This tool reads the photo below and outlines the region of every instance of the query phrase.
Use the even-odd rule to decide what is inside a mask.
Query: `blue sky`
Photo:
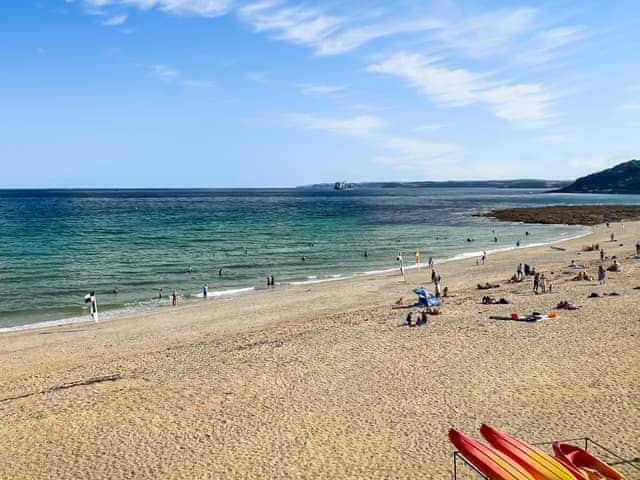
[[[9,0],[0,3],[0,133],[1,187],[171,187],[284,186],[336,181],[532,178],[573,178],[640,156],[640,3],[634,0],[609,2],[387,1],[320,2],[205,0]]]

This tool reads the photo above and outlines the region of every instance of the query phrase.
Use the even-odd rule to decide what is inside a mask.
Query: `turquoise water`
[[[420,248],[425,262],[429,255],[442,260],[470,252],[513,247],[518,239],[524,245],[575,236],[585,231],[581,227],[522,225],[496,222],[473,214],[495,207],[529,206],[564,203],[639,203],[640,196],[545,194],[537,190],[464,188],[360,188],[343,191],[315,188],[243,190],[0,190],[0,292],[0,328],[85,316],[88,312],[82,297],[90,290],[95,290],[102,315],[149,308],[165,308],[171,291],[176,288],[184,301],[197,301],[203,284],[209,283],[210,296],[266,287],[266,275],[274,275],[277,284],[325,280],[397,267],[396,256],[401,251],[409,265],[413,260],[412,252]]]

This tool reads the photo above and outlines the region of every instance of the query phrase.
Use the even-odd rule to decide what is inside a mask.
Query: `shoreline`
[[[389,274],[398,271],[398,267],[385,269],[345,274],[339,274],[326,278],[283,282],[278,285],[278,289],[353,280],[364,277]],[[99,313],[100,317],[99,323],[109,322],[115,320],[136,318],[136,316],[156,312],[161,312],[172,307],[167,301],[166,305],[138,305],[107,310]],[[28,331],[89,323],[96,323],[85,315],[45,321],[7,327],[0,327],[0,336],[9,333]],[[589,236],[594,232],[592,226],[583,225],[584,233],[564,238],[553,239],[547,242],[534,243],[520,246],[505,247],[485,250],[488,255],[520,249],[533,248],[561,243]],[[239,287],[218,291],[210,291],[209,296],[213,300],[238,298],[248,295],[257,294],[270,289],[252,286],[247,287]],[[443,264],[476,258],[482,256],[482,251],[471,251],[457,254],[452,257],[440,259],[434,258],[436,264]],[[176,308],[192,307],[198,305],[211,307],[203,303],[202,293],[190,294],[188,299],[183,299],[182,303]],[[413,264],[405,266],[405,270],[414,270],[428,267],[427,263],[420,263],[420,265]]]

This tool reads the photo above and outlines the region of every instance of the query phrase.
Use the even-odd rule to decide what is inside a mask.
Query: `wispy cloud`
[[[592,35],[584,26],[563,26],[542,30],[534,34],[526,44],[519,46],[518,51],[514,54],[514,58],[518,63],[530,65],[539,65],[548,63],[557,58],[568,53],[567,47],[588,38]]]
[[[434,132],[442,129],[446,127],[446,125],[445,124],[437,123],[424,123],[426,124],[419,125],[413,129],[413,131],[418,132]]]
[[[521,37],[531,30],[538,14],[536,9],[525,7],[513,9],[503,9],[464,17],[459,20],[453,19],[443,23],[441,28],[434,32],[432,38],[440,43],[443,47],[458,50],[471,57],[485,57],[503,53],[517,39]]]
[[[257,71],[255,72],[249,72],[245,75],[247,79],[253,82],[261,84],[264,84],[268,82],[270,74],[270,72],[266,71]]]
[[[84,0],[85,4],[91,8],[101,8],[115,5],[119,5],[135,7],[141,10],[157,9],[166,13],[175,15],[186,16],[216,17],[228,13],[231,7],[231,0]]]
[[[211,88],[215,86],[215,83],[207,80],[199,80],[185,77],[180,70],[168,66],[163,64],[153,64],[149,65],[140,65],[146,70],[149,77],[155,78],[167,83],[189,88]]]
[[[296,84],[300,91],[303,95],[314,95],[323,96],[335,94],[339,92],[342,92],[348,88],[347,85],[337,85],[315,84],[305,84]]]
[[[126,22],[128,16],[124,14],[119,15],[113,16],[109,18],[102,22],[103,25],[108,26],[117,26],[121,25]]]
[[[388,138],[380,142],[380,146],[387,151],[383,154],[375,157],[374,161],[379,164],[390,165],[401,170],[410,171],[422,168],[431,168],[437,166],[442,167],[444,163],[451,165],[456,163],[456,154],[458,154],[460,149],[455,145],[447,143],[426,141],[407,138]]]
[[[489,74],[475,73],[462,68],[452,69],[440,64],[437,59],[429,59],[419,54],[405,53],[397,53],[376,64],[368,65],[367,71],[400,77],[411,86],[437,104],[457,107],[475,104],[485,104],[497,116],[506,120],[531,121],[540,121],[551,117],[549,110],[553,97],[538,84],[512,84],[492,78]]]
[[[531,140],[537,143],[559,143],[567,141],[568,137],[565,135],[559,134],[551,134],[547,135],[543,135],[531,138]]]
[[[438,27],[439,23],[429,18],[419,19],[407,19],[399,21],[386,21],[368,22],[366,18],[364,23],[357,21],[360,15],[330,14],[321,8],[298,5],[294,6],[286,6],[281,2],[266,1],[243,6],[237,10],[239,18],[256,32],[264,32],[272,34],[276,39],[313,47],[317,56],[329,56],[347,53],[373,40],[394,35],[420,32]]]
[[[364,138],[369,138],[385,126],[384,120],[379,117],[368,115],[363,115],[349,118],[339,119],[325,117],[304,113],[285,114],[285,118],[296,125],[307,129],[324,131],[329,133]]]
[[[172,79],[176,78],[180,75],[180,71],[172,68],[166,65],[160,64],[153,64],[147,66],[150,75],[153,76],[164,79]]]
[[[382,132],[387,123],[381,118],[376,116],[366,115],[347,118],[336,118],[322,117],[311,114],[286,114],[286,119],[295,125],[306,129],[322,131],[330,134],[354,137],[364,140],[381,151],[373,159],[375,163],[391,166],[399,170],[412,171],[418,168],[423,168],[435,166],[437,162],[455,163],[455,155],[461,150],[454,144],[417,139],[388,136]]]
[[[283,6],[281,2],[266,1],[243,6],[237,10],[240,19],[248,24],[256,32],[272,32],[277,39],[297,44],[318,45],[328,38],[343,22],[341,18],[324,14],[318,9],[299,6]]]

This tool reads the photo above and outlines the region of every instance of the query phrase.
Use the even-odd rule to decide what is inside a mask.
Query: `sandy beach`
[[[211,299],[197,304],[105,321],[0,335],[0,440],[0,478],[22,479],[245,478],[400,478],[451,479],[453,448],[446,436],[451,427],[479,437],[478,428],[484,422],[531,442],[588,436],[628,458],[640,458],[640,289],[640,260],[623,258],[635,253],[635,244],[640,238],[640,222],[627,222],[624,227],[596,225],[592,235],[560,244],[518,249],[489,255],[485,266],[468,259],[435,266],[452,296],[445,299],[441,315],[431,317],[428,326],[408,329],[403,322],[409,309],[391,307],[401,295],[408,305],[416,299],[410,289],[423,285],[430,288],[429,269],[409,270],[404,282],[396,272],[342,281],[276,288],[230,299]],[[595,281],[571,281],[578,271],[567,267],[572,260],[585,265],[590,276],[596,275],[600,252],[582,252],[581,246],[595,243],[621,259],[622,272],[609,273],[603,287]],[[530,264],[551,279],[554,292],[534,296],[530,278],[520,284],[507,284],[519,261]],[[562,299],[583,306],[575,311],[558,311],[558,317],[536,323],[490,320],[488,316],[550,311]],[[485,305],[477,303],[486,294],[512,301],[510,305]],[[502,285],[496,289],[481,292],[474,286],[489,281]],[[619,296],[587,298],[591,292],[617,292]]]

